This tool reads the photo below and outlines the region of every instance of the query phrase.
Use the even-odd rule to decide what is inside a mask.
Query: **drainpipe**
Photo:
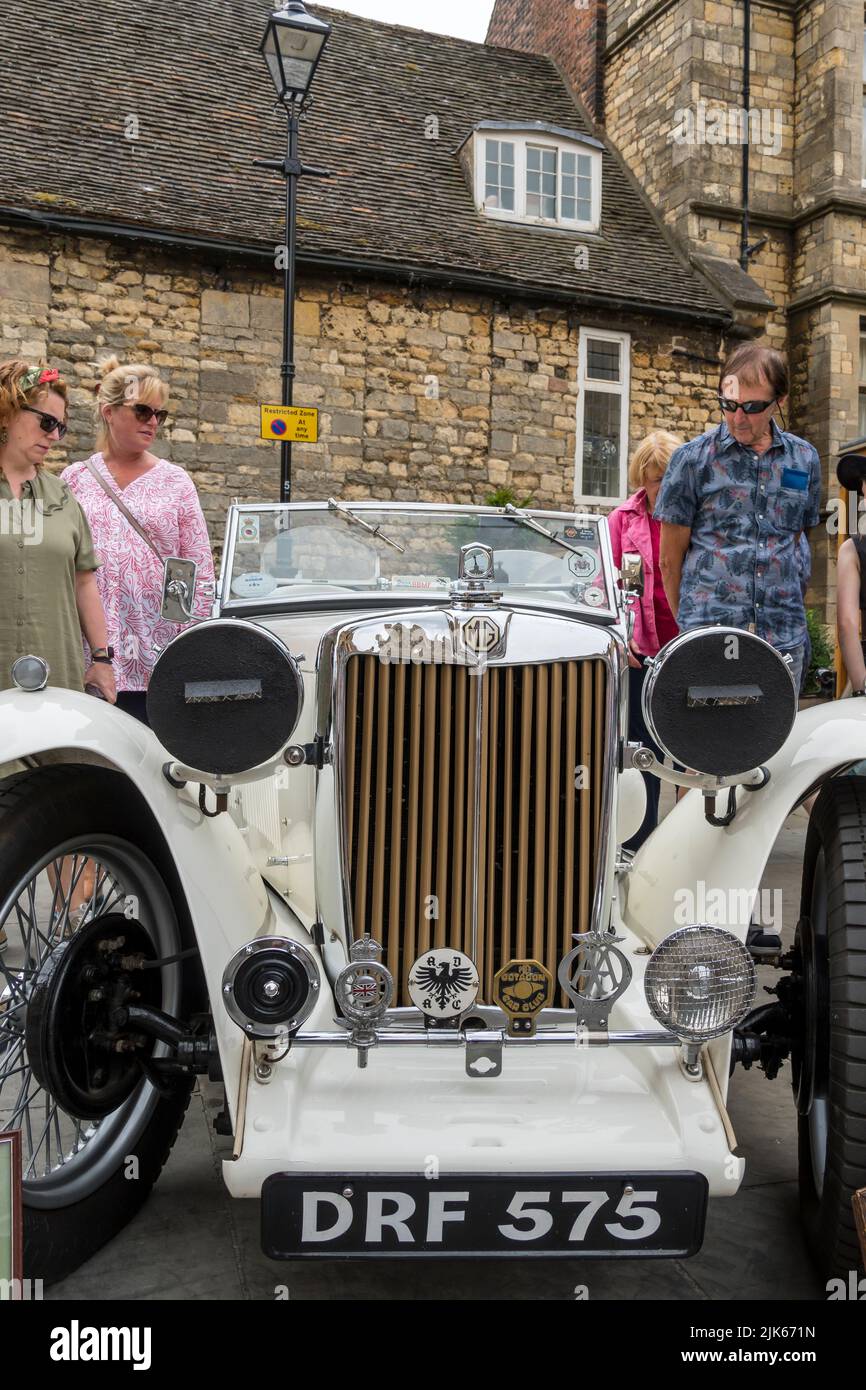
[[[750,101],[750,0],[743,0],[744,7],[743,20],[743,104],[745,119],[745,137],[742,147],[742,218],[740,248],[740,268],[748,274],[749,254],[749,179]]]

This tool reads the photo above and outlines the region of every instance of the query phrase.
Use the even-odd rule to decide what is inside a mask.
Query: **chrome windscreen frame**
[[[247,511],[268,513],[286,511],[294,513],[328,512],[327,502],[300,502],[288,504],[250,501],[241,503],[235,498],[229,508],[219,579],[216,586],[214,611],[238,616],[272,614],[288,603],[293,607],[346,608],[346,595],[329,597],[325,589],[320,596],[291,601],[291,592],[267,599],[243,600],[233,598],[230,592],[231,573],[238,536],[240,514]],[[538,608],[546,613],[567,615],[572,621],[609,625],[620,621],[622,598],[613,580],[616,574],[606,517],[586,511],[533,510],[531,517],[545,525],[557,522],[567,525],[583,523],[597,525],[602,574],[604,578],[606,603],[596,608],[580,606],[564,597],[561,602],[547,601]],[[353,501],[346,505],[363,517],[366,512],[403,514],[507,517],[506,508],[464,504],[409,502]],[[357,591],[351,600],[362,608],[390,604],[393,598],[387,591]],[[515,593],[514,610],[526,611],[532,607],[531,601],[518,600]],[[442,594],[430,597],[430,605],[442,605]],[[413,604],[423,601],[420,592],[410,600]]]

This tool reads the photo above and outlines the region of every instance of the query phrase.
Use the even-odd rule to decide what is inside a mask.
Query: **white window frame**
[[[576,140],[569,140],[536,130],[518,131],[482,128],[474,133],[475,204],[483,215],[494,219],[548,227],[557,227],[580,232],[598,232],[600,227],[602,151],[595,146]],[[565,152],[588,156],[591,162],[590,177],[591,216],[588,220],[536,217],[526,213],[527,148],[529,146],[557,149],[557,211],[561,208],[562,189],[561,154]],[[485,205],[486,164],[486,143],[488,139],[514,144],[515,150],[515,210],[489,207]]]
[[[629,424],[630,356],[631,334],[591,328],[580,328],[579,333],[578,356],[578,378],[577,391],[574,501],[586,507],[615,507],[625,500],[627,493],[627,473],[629,449],[628,428]],[[621,398],[620,423],[620,460],[619,477],[620,495],[615,497],[597,497],[583,493],[583,459],[585,398],[587,390],[619,394]],[[620,345],[621,382],[613,382],[586,378],[589,339],[612,341]]]

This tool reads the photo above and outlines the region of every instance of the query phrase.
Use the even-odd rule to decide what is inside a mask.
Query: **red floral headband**
[[[18,387],[21,392],[25,393],[37,385],[47,384],[59,379],[60,375],[59,371],[55,369],[42,369],[38,367],[31,367],[19,381]]]

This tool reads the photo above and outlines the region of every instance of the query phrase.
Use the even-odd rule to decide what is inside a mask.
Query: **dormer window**
[[[555,226],[582,231],[598,231],[600,219],[602,146],[597,140],[547,126],[519,127],[490,122],[481,124],[474,133],[475,194],[480,211],[487,216],[537,225]]]

